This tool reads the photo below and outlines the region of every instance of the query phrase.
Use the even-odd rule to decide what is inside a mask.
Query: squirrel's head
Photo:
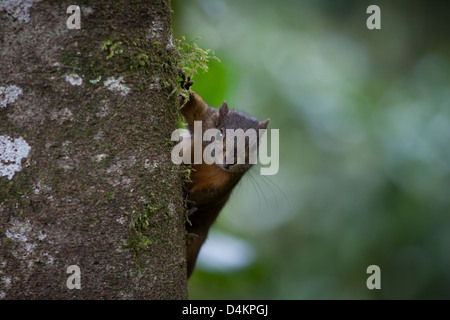
[[[234,173],[243,172],[247,171],[252,165],[256,163],[260,138],[265,132],[269,123],[269,119],[260,122],[259,120],[244,112],[240,111],[230,111],[225,101],[219,110],[219,116],[217,120],[217,127],[220,131],[220,136],[223,140],[223,164],[215,164],[224,170]]]

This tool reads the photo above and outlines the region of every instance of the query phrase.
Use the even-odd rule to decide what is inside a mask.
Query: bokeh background
[[[261,176],[257,167],[238,186],[214,227],[201,253],[197,268],[189,283],[189,298],[197,299],[450,299],[450,1],[355,1],[188,0],[172,0],[174,34],[192,40],[198,36],[203,38],[196,42],[200,47],[212,49],[221,62],[211,62],[209,72],[195,77],[194,89],[211,105],[219,107],[224,99],[233,108],[243,110],[262,120],[270,118],[269,128],[280,129],[280,169],[275,176]],[[368,30],[366,7],[376,3],[381,9],[381,30]],[[367,269],[372,264],[381,268],[381,290],[370,290],[366,287]]]

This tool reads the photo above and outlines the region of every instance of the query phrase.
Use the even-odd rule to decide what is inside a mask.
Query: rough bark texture
[[[170,5],[168,1],[109,1],[78,1],[81,11],[81,30],[68,29],[66,23],[70,1],[19,0],[1,2],[0,7],[0,299],[175,299],[187,297],[185,254],[184,211],[182,199],[182,177],[170,157],[170,134],[177,126],[176,98],[171,93],[176,85],[176,56],[171,33]],[[73,274],[66,271],[71,264],[80,267],[81,289],[68,289],[66,281]]]

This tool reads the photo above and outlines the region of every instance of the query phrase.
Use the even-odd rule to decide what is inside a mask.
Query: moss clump
[[[149,247],[152,242],[145,234],[151,223],[152,218],[156,212],[156,208],[151,206],[150,204],[146,204],[142,209],[138,210],[135,208],[132,213],[133,215],[129,227],[130,232],[128,242],[124,244],[124,247],[129,248],[132,252],[134,257],[137,258],[140,251]]]
[[[154,194],[150,191],[149,196],[149,201],[138,208],[134,207],[131,214],[132,216],[129,226],[129,233],[128,242],[122,245],[126,248],[130,249],[135,259],[137,269],[141,271],[140,264],[141,253],[149,249],[152,244],[157,244],[160,240],[155,236],[159,234],[164,234],[163,230],[159,227],[161,218],[165,219],[170,218],[170,214],[167,209],[169,204],[166,198],[158,200]],[[149,237],[150,234],[156,235],[152,237]]]
[[[175,40],[175,45],[177,53],[179,57],[179,70],[182,70],[192,77],[199,73],[199,69],[206,73],[208,70],[208,62],[212,59],[220,62],[211,49],[203,49],[197,46],[195,41],[201,39],[198,37],[188,43],[183,35],[180,39]]]
[[[185,37],[183,36],[175,40],[175,47],[177,59],[177,70],[182,71],[187,75],[194,77],[201,69],[204,73],[208,71],[208,64],[211,59],[220,62],[219,58],[215,56],[215,53],[210,49],[201,49],[194,41],[201,39],[198,37],[191,41],[187,42]],[[175,94],[183,96],[187,102],[189,96],[188,91],[179,87],[175,87],[169,95],[169,98]],[[178,127],[182,128],[186,127],[186,122],[185,124],[179,112],[177,115]]]
[[[98,85],[103,79],[120,74],[126,79],[132,78],[138,84],[136,89],[145,89],[156,82],[163,88],[172,88],[169,98],[176,92],[180,94],[187,94],[181,89],[177,90],[177,83],[173,81],[175,77],[174,70],[183,71],[192,77],[201,71],[208,72],[208,61],[213,60],[220,61],[211,49],[202,49],[195,43],[200,37],[188,42],[183,36],[175,40],[173,46],[164,45],[158,41],[148,41],[144,38],[137,37],[133,38],[125,34],[111,33],[108,38],[84,45],[79,44],[64,51],[60,57],[61,64],[65,67],[64,72],[77,73],[87,79],[86,83],[92,85]],[[169,78],[163,79],[163,75],[169,75]]]

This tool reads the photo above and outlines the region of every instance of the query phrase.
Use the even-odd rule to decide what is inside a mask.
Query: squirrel
[[[250,163],[238,164],[235,157],[233,164],[208,164],[204,163],[191,165],[190,181],[185,184],[184,191],[188,212],[188,218],[186,222],[187,235],[186,239],[187,249],[186,257],[187,261],[187,276],[190,277],[194,269],[200,249],[207,237],[210,228],[229,198],[234,188],[243,176],[251,167]],[[194,82],[183,71],[180,75],[181,79],[180,83],[182,88],[188,90],[190,96],[186,102],[184,96],[179,95],[179,100],[181,107],[180,111],[186,121],[189,132],[193,137],[194,121],[202,121],[202,134],[208,129],[215,128],[221,130],[221,134],[225,135],[226,129],[255,129],[257,133],[259,129],[266,129],[270,119],[261,122],[243,111],[230,111],[225,100],[219,110],[204,102],[200,95],[190,89]],[[246,153],[246,163],[248,158]]]

